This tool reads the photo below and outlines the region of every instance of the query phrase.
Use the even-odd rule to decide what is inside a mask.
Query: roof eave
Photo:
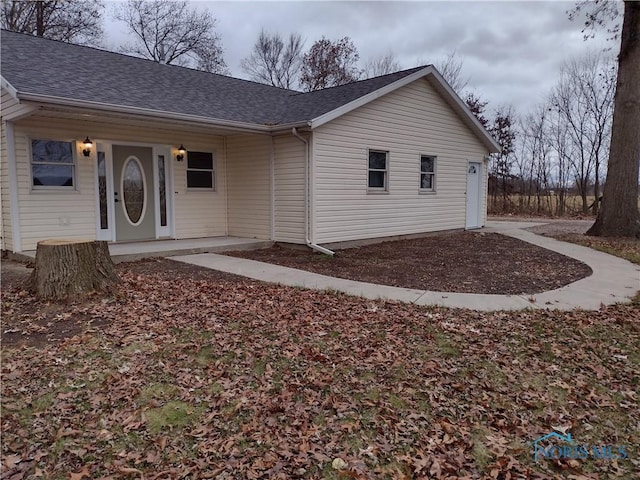
[[[15,100],[19,100],[18,96],[18,92],[4,76],[0,75],[0,86],[6,90]]]
[[[301,129],[311,128],[311,121],[298,121],[294,122],[279,124],[275,124],[271,125],[271,132],[275,134],[276,133],[282,133],[284,132],[289,133],[293,127],[297,129],[303,128]]]

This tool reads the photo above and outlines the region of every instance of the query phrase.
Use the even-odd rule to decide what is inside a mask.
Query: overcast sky
[[[225,59],[233,76],[246,78],[240,67],[240,61],[249,54],[261,28],[284,35],[298,31],[306,41],[305,50],[324,35],[331,40],[350,36],[359,51],[362,65],[369,58],[392,52],[404,69],[421,64],[437,63],[454,51],[463,64],[463,75],[470,78],[469,89],[489,102],[489,108],[511,103],[521,115],[543,100],[558,79],[562,63],[591,49],[596,50],[617,46],[616,42],[606,42],[606,34],[602,33],[585,42],[581,32],[582,22],[569,20],[566,12],[574,6],[575,2],[552,1],[548,2],[496,1],[345,2],[278,1],[245,2],[191,1],[196,9],[209,9],[217,20],[217,29],[222,40]],[[111,48],[124,38],[124,26],[110,22],[106,43]]]

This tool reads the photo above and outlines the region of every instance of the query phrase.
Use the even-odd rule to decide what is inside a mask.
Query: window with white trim
[[[187,151],[187,168],[186,172],[187,180],[187,188],[192,189],[205,189],[215,191],[215,160],[212,152],[205,152]]]
[[[421,155],[420,160],[420,190],[424,192],[435,192],[436,161],[436,157],[428,155]]]
[[[389,153],[388,151],[374,150],[369,150],[368,155],[368,189],[374,191],[388,191],[388,173]]]
[[[43,188],[53,188],[74,189],[75,169],[75,143],[70,141],[45,140],[39,139],[31,139],[31,160],[32,185],[34,189]]]

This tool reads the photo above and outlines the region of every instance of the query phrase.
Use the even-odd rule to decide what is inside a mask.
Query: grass
[[[506,213],[503,209],[503,198],[501,194],[488,196],[488,202],[489,214],[494,214],[499,215],[507,213],[512,214],[527,214],[539,216],[555,216],[557,211],[559,200],[559,195],[541,195],[539,205],[537,197],[533,195],[529,196],[513,194],[508,196],[508,204]],[[565,198],[565,215],[570,215],[580,216],[584,215],[582,198],[578,195],[567,195]],[[592,205],[596,197],[591,195],[586,197],[588,207]],[[596,218],[592,215],[592,210],[588,210],[588,215],[592,218]],[[640,209],[640,197],[637,204]]]
[[[172,400],[162,407],[150,409],[145,412],[146,423],[151,433],[158,433],[165,429],[171,429],[185,427],[194,423],[200,416],[204,407],[197,407],[185,402]]]

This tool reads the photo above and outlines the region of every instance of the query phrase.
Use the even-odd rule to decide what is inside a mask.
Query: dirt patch
[[[96,302],[97,296],[89,296],[84,303],[40,303],[28,292],[28,282],[32,269],[18,262],[2,259],[1,270],[2,300],[0,310],[1,315],[0,328],[3,346],[22,345],[41,346],[62,341],[84,331],[105,326],[108,322],[99,318],[93,318],[86,313],[82,313],[83,308]],[[69,311],[76,311],[72,315]]]
[[[2,259],[0,273],[0,282],[3,291],[15,287],[24,287],[31,274],[32,269],[21,263],[5,259]]]
[[[355,248],[340,250],[333,258],[308,251],[275,246],[268,249],[226,253],[233,256],[261,261],[347,279],[406,288],[422,289],[434,291],[486,294],[534,294],[558,288],[590,275],[592,271],[587,265],[565,256],[510,237],[492,233],[464,232],[460,233],[436,235],[418,239],[387,242]]]

